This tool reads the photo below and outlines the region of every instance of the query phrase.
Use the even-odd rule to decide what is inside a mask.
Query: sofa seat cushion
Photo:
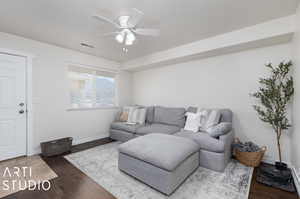
[[[137,129],[136,134],[140,135],[144,135],[154,133],[171,134],[173,134],[181,130],[180,129],[178,126],[167,125],[163,124],[151,124],[149,125],[148,125],[141,127]]]
[[[199,151],[199,145],[192,140],[175,136],[163,134],[151,134],[147,135],[133,139],[127,142],[120,145],[119,148],[119,152],[143,161],[160,168],[168,171],[172,171],[183,162],[190,156],[195,153]]]
[[[121,130],[124,131],[132,133],[136,133],[136,130],[140,127],[144,126],[145,125],[137,124],[128,124],[124,122],[113,122],[111,125],[111,129]]]
[[[174,134],[176,136],[193,139],[195,141],[198,143],[201,149],[213,152],[222,153],[225,151],[225,146],[224,142],[223,142],[218,139],[211,137],[208,133],[204,132],[196,132],[196,133],[189,131],[184,131],[184,130]]]

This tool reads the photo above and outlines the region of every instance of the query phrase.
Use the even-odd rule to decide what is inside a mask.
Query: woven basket
[[[254,152],[242,152],[236,149],[234,150],[234,154],[237,160],[243,164],[247,166],[254,167],[258,167],[260,164],[265,152],[266,152],[267,148],[266,146],[262,146],[260,151]],[[241,142],[237,139],[235,139],[235,142]]]

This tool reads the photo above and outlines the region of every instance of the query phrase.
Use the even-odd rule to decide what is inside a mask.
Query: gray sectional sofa
[[[147,107],[146,123],[143,125],[129,125],[123,122],[115,122],[111,124],[110,133],[110,138],[120,141],[125,142],[129,140],[137,137],[154,133],[167,134],[181,137],[188,138],[194,141],[198,144],[200,149],[199,152],[199,165],[203,167],[217,171],[223,171],[225,168],[231,157],[231,145],[233,141],[234,137],[233,131],[227,133],[217,138],[214,138],[204,132],[198,132],[196,133],[182,130],[185,124],[185,115],[186,111],[185,108],[169,108],[157,106],[153,107]],[[220,109],[221,113],[221,117],[220,122],[232,122],[232,114],[231,110],[227,109]],[[190,110],[196,110],[191,108],[190,108]]]
[[[169,134],[173,134],[180,131],[184,127],[185,123],[185,112],[186,112],[185,108],[169,108],[157,106],[155,107],[147,107],[146,122],[144,126],[139,124],[135,125],[127,124],[123,122],[115,122],[111,124],[110,133],[110,137],[115,140],[118,140],[124,142],[136,137],[148,134],[155,133]]]

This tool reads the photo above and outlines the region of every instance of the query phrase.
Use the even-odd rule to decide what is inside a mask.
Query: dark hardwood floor
[[[52,185],[50,191],[38,191],[40,190],[31,191],[25,190],[6,197],[3,199],[114,199],[116,198],[75,167],[66,160],[63,156],[59,156],[48,158],[43,158],[50,167],[57,173],[58,177],[52,180],[51,181]],[[253,178],[251,184],[249,199],[298,199],[297,194],[295,193],[290,193],[265,186],[260,184],[255,181],[256,171],[255,169]],[[96,146],[106,144],[112,141],[109,139],[103,139],[79,145],[73,147],[72,152],[76,152],[88,149]]]

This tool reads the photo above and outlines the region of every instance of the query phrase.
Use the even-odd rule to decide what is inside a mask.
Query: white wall
[[[293,119],[294,129],[292,139],[293,137],[292,148],[292,163],[299,168],[300,168],[300,143],[299,145],[300,137],[300,79],[299,81],[300,73],[300,4],[299,6],[296,15],[296,30],[293,41],[292,40],[293,46],[293,52],[294,72],[295,87],[294,106],[294,115]]]
[[[4,33],[0,33],[0,48],[16,50],[32,54],[35,56],[33,63],[33,107],[34,133],[33,131],[34,152],[40,152],[39,143],[43,141],[69,136],[74,137],[74,142],[77,143],[88,141],[94,139],[108,136],[108,130],[110,123],[113,119],[117,109],[107,109],[76,111],[67,111],[69,104],[69,93],[67,79],[67,67],[69,62],[113,69],[119,69],[119,64],[114,62],[74,51],[39,42]],[[119,101],[120,105],[131,104],[131,74],[122,71],[118,76],[119,82]]]
[[[138,104],[147,105],[184,106],[185,107],[191,106],[206,107],[226,107],[232,109],[234,113],[234,125],[237,136],[244,140],[250,140],[261,145],[266,145],[268,149],[266,158],[270,160],[276,160],[278,156],[275,141],[275,134],[269,126],[258,119],[257,115],[252,106],[256,101],[248,95],[259,88],[258,79],[268,72],[264,65],[266,62],[270,61],[276,64],[283,60],[289,60],[291,57],[291,47],[289,43],[280,45],[257,49],[247,51],[183,63],[163,67],[134,73],[133,76],[133,83],[134,103]],[[283,156],[285,161],[290,162],[290,141],[287,136],[283,136],[282,147],[283,145]]]

